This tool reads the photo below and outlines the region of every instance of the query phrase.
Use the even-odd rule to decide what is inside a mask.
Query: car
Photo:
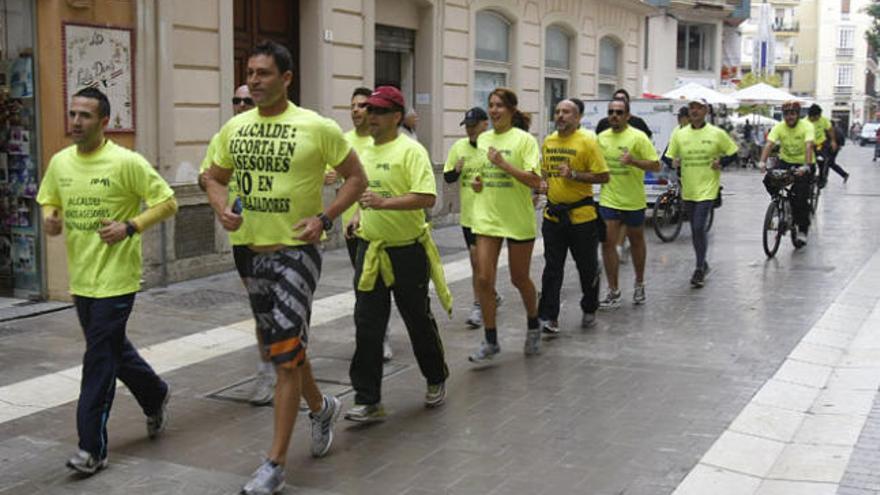
[[[864,125],[859,136],[859,143],[862,147],[869,143],[874,144],[876,143],[876,134],[880,126],[880,122],[869,122]]]

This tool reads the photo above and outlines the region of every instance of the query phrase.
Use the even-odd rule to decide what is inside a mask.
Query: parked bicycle
[[[677,174],[670,172],[668,180],[667,190],[660,195],[654,202],[652,223],[656,235],[664,242],[672,242],[678,237],[684,222],[688,217],[681,194],[681,184]],[[706,228],[707,233],[711,228],[714,220],[714,208],[709,211]]]
[[[778,251],[782,239],[789,231],[793,245],[795,245],[797,230],[793,220],[791,196],[791,186],[794,181],[794,176],[789,169],[772,169],[767,172],[773,182],[779,186],[779,192],[772,197],[765,214],[763,228],[763,249],[768,258],[772,258]]]

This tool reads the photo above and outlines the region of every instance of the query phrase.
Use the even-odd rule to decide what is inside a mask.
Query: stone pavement
[[[288,461],[289,494],[530,494],[651,495],[672,493],[703,464],[712,448],[788,361],[797,361],[803,338],[817,328],[851,335],[866,328],[862,342],[873,342],[871,325],[852,326],[872,320],[874,299],[843,300],[876,289],[877,278],[858,281],[877,255],[880,226],[873,200],[880,197],[880,169],[870,163],[871,149],[847,146],[840,159],[853,175],[845,188],[835,176],[826,190],[807,249],[798,253],[785,243],[774,260],[766,260],[761,249],[761,221],[768,200],[756,172],[733,171],[724,178],[726,196],[711,232],[710,262],[715,272],[705,288],[695,292],[688,285],[694,261],[687,227],[675,243],[662,244],[649,232],[648,304],[601,314],[596,328],[580,331],[577,280],[570,275],[563,290],[562,337],[545,343],[541,357],[522,357],[525,316],[505,269],[499,270],[499,291],[506,299],[499,322],[503,354],[493,367],[475,371],[465,360],[482,336],[463,325],[472,299],[466,257],[458,228],[439,229],[437,236],[456,298],[454,318],[449,320],[434,302],[451,370],[447,405],[434,411],[422,408],[423,383],[399,318],[393,314],[391,336],[396,355],[383,387],[388,422],[366,427],[340,423],[330,456],[317,461],[308,456],[308,424],[301,415]],[[130,339],[169,369],[164,375],[174,387],[169,430],[158,442],[146,440],[142,415],[128,393],[121,387],[110,421],[110,468],[89,479],[72,478],[62,464],[76,447],[74,420],[77,366],[83,344],[72,309],[0,324],[0,494],[39,493],[234,493],[258,463],[271,435],[272,411],[217,397],[235,394],[235,386],[253,375],[256,362],[246,301],[236,277],[231,273],[141,293],[130,323]],[[353,350],[351,271],[343,251],[328,251],[321,281],[311,351],[322,386],[352,404],[346,369]],[[833,403],[857,406],[864,429],[849,425],[848,438],[855,441],[837,473],[840,478],[823,486],[848,494],[876,493],[877,410],[874,402],[877,384],[835,398]],[[854,373],[865,383],[880,382],[880,369],[868,367]],[[622,266],[621,280],[626,298],[631,290],[631,264]],[[542,260],[537,256],[532,267],[533,280],[539,283]],[[736,495],[750,493],[748,484],[740,484]],[[830,359],[834,351],[828,352],[808,359]],[[798,440],[779,440],[788,448]],[[759,486],[767,476],[754,474]],[[817,435],[839,430],[820,428]]]

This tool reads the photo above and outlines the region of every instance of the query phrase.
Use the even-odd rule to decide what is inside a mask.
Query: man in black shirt
[[[652,138],[652,132],[644,120],[634,115],[631,115],[628,122],[628,125],[642,131],[647,135],[649,139]],[[613,94],[613,99],[625,101],[629,105],[630,103],[630,95],[625,89],[621,88]],[[611,127],[607,117],[603,117],[598,123],[595,130],[597,135]]]

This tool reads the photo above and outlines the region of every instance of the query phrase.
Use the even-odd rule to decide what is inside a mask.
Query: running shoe
[[[369,423],[383,421],[385,420],[386,416],[385,410],[381,403],[376,404],[366,405],[356,405],[345,413],[345,419],[350,421],[362,423]]]
[[[581,328],[586,329],[591,328],[596,325],[597,318],[595,312],[593,313],[583,313],[581,323]]]
[[[482,326],[482,313],[480,305],[478,302],[474,302],[471,310],[470,317],[466,320],[466,324],[472,329],[476,329]]]
[[[633,291],[633,304],[638,305],[644,304],[646,300],[645,287],[643,283],[641,284],[636,284]]]
[[[619,308],[621,304],[621,300],[622,296],[620,290],[609,290],[607,293],[605,298],[599,304],[601,309],[606,310],[610,310]]]
[[[704,272],[702,268],[696,268],[694,271],[690,280],[690,283],[693,288],[703,288],[705,280],[705,276]]]
[[[271,404],[274,398],[275,386],[275,375],[273,370],[269,369],[261,369],[257,375],[251,397],[249,401],[252,406],[263,406]]]
[[[425,406],[429,408],[433,408],[441,406],[445,402],[446,392],[445,382],[433,385],[429,384],[428,383],[425,398]]]
[[[524,345],[524,354],[527,356],[531,356],[536,355],[540,353],[541,335],[541,328],[536,328],[534,329],[529,329],[528,328]]]
[[[106,467],[108,463],[107,456],[100,460],[96,459],[93,455],[88,452],[80,449],[76,454],[67,461],[66,466],[71,469],[81,474],[92,475],[98,471]]]
[[[146,423],[148,438],[154,439],[163,433],[167,425],[168,420],[167,405],[169,401],[171,393],[170,386],[166,384],[166,394],[157,412],[152,415],[147,416]]]
[[[251,479],[245,484],[240,493],[243,495],[273,495],[279,493],[283,490],[285,485],[283,468],[279,465],[274,464],[267,459],[253,474]]]
[[[795,238],[794,245],[796,249],[801,249],[807,245],[807,234],[804,232],[798,231]]]
[[[539,322],[542,332],[549,337],[557,337],[560,332],[558,321],[554,320],[545,320],[541,319]]]
[[[496,355],[500,353],[500,345],[496,344],[491,344],[485,341],[480,343],[480,348],[468,357],[469,361],[479,364],[490,362],[494,357]]]
[[[333,440],[333,428],[340,415],[342,407],[341,402],[336,397],[332,396],[324,395],[323,400],[324,404],[322,410],[318,413],[309,413],[312,428],[311,431],[312,438],[311,451],[312,456],[318,458],[323,457],[328,452]]]

